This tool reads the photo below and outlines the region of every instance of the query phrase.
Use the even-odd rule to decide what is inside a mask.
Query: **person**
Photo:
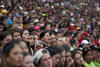
[[[66,67],[64,66],[65,64],[65,59],[66,61],[65,56],[66,51],[65,51],[64,47],[60,47],[61,52],[60,56],[60,60],[58,65],[57,63],[57,67]]]
[[[3,48],[3,46],[7,43],[12,40],[12,36],[10,32],[8,31],[4,31],[6,32],[2,32],[0,35],[0,40],[1,48]]]
[[[12,36],[14,40],[18,39],[16,40],[21,40],[21,33],[20,32],[16,30],[12,30]]]
[[[50,38],[50,32],[48,31],[44,31],[40,34],[40,38],[43,42],[43,47],[46,48],[49,46],[50,46],[51,41]]]
[[[72,57],[71,51],[67,50],[66,53],[66,58],[65,63],[65,67],[76,67],[74,65],[74,61]]]
[[[21,44],[18,44],[14,41],[13,41],[6,43],[4,46],[2,52],[3,50],[3,53],[2,62],[0,67],[22,67],[23,57],[23,51],[20,45]]]
[[[85,67],[84,62],[82,55],[78,52],[76,51],[72,51],[72,56],[74,60],[74,63],[75,67]]]
[[[36,66],[37,67],[52,67],[52,60],[48,50],[43,48],[44,49],[40,49],[37,51],[36,52],[33,57],[33,60]]]
[[[27,53],[24,53],[23,66],[24,67],[35,67],[33,61],[33,60],[31,55]]]
[[[83,56],[85,63],[85,67],[90,67],[91,66],[96,67],[93,61],[93,52],[91,48],[84,48],[83,51]]]
[[[53,67],[54,67],[58,66],[56,65],[59,64],[61,55],[60,56],[61,52],[61,51],[59,47],[57,46],[50,46],[46,49],[49,51],[52,58]]]

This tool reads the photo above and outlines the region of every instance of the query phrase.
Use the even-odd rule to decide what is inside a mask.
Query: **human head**
[[[15,30],[12,31],[12,36],[14,40],[18,39],[16,40],[21,40],[21,33],[19,31]]]
[[[33,61],[32,56],[30,54],[24,53],[23,66],[24,67],[35,67]]]
[[[89,46],[89,42],[86,40],[82,40],[81,44],[82,46],[82,48],[88,48]]]
[[[2,62],[4,66],[5,67],[7,67],[5,65],[14,67],[21,66],[22,66],[23,56],[23,51],[20,45],[21,44],[17,44],[16,41],[13,41],[6,43],[3,48],[3,58]]]
[[[51,57],[48,51],[49,50],[44,49],[40,49],[37,51],[36,52],[33,58],[34,61],[37,66],[38,67],[52,67],[52,62]]]
[[[60,57],[61,51],[59,47],[57,46],[50,46],[46,49],[49,51],[52,58],[53,67],[55,67],[60,61]]]
[[[66,51],[66,61],[67,63],[71,63],[72,59],[72,55],[70,51]]]
[[[23,30],[21,34],[22,38],[22,40],[28,41],[29,31],[27,30]]]
[[[83,66],[84,65],[84,61],[82,55],[76,51],[72,51],[72,56],[74,60],[75,65],[78,66]]]
[[[40,39],[47,44],[50,44],[50,32],[49,31],[45,31],[40,34]]]
[[[57,38],[56,43],[57,46],[63,46],[63,40],[60,36],[60,38]]]
[[[91,63],[93,60],[93,52],[91,48],[84,48],[83,51],[83,55],[84,59],[87,63]]]
[[[0,41],[2,45],[1,45],[3,48],[4,44],[5,44],[12,40],[12,36],[10,32],[8,31],[4,32],[3,31],[0,35]]]

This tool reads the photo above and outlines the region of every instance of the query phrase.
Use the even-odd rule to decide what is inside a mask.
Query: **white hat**
[[[39,49],[35,54],[33,57],[33,61],[37,64],[43,55],[44,55],[43,50],[46,50],[46,53],[49,53],[47,49],[41,48],[43,49]]]
[[[86,40],[82,40],[81,44],[88,44],[90,43]]]
[[[35,19],[34,21],[35,23],[40,21],[38,20],[40,19]]]
[[[0,5],[1,8],[4,8],[4,5]]]

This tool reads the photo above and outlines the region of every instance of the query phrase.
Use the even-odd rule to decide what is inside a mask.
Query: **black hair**
[[[3,48],[3,55],[6,57],[8,57],[11,50],[15,45],[17,45],[21,47],[17,42],[18,41],[14,40],[12,41],[11,41],[5,44]]]
[[[0,35],[0,41],[1,41],[9,35],[13,35],[8,31],[4,31],[6,32],[2,32]]]
[[[51,33],[48,31],[43,31],[40,35],[40,39],[44,37],[46,33]]]

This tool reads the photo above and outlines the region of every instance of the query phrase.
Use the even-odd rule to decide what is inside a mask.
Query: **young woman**
[[[15,42],[16,41],[12,41],[4,45],[3,50],[3,54],[2,61],[1,65],[2,64],[0,67],[22,67],[23,57],[23,51],[20,45]]]
[[[78,52],[74,51],[72,51],[73,59],[74,59],[74,63],[75,67],[85,67],[84,62],[82,55]]]

